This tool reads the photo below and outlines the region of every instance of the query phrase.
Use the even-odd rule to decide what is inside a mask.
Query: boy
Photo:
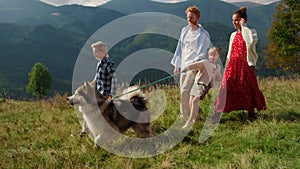
[[[116,92],[116,79],[115,66],[114,62],[107,58],[109,57],[107,53],[107,46],[104,42],[100,41],[97,42],[92,44],[91,47],[93,51],[93,53],[95,57],[99,62],[97,64],[95,77],[90,84],[95,87],[100,94],[106,99],[112,99],[114,96]],[[82,126],[82,130],[79,135],[85,135],[89,133],[89,130],[85,121],[84,121]]]
[[[213,47],[208,49],[209,60],[205,59],[201,60],[202,61],[195,62],[185,67],[182,71],[182,72],[186,72],[190,70],[197,70],[197,74],[196,74],[193,86],[190,93],[190,97],[189,104],[191,112],[188,120],[184,126],[182,127],[185,128],[190,127],[195,121],[197,117],[199,108],[199,101],[204,99],[205,96],[213,85],[214,80],[215,81],[221,81],[220,66],[221,65],[216,64],[217,60],[219,57],[220,52],[221,48]]]
[[[112,99],[112,98],[116,93],[116,79],[115,66],[114,62],[109,59],[108,60],[107,46],[104,42],[100,41],[97,42],[91,45],[95,58],[99,61],[97,64],[96,74],[94,79],[91,83],[91,85],[95,86],[98,92],[102,95],[107,99]]]

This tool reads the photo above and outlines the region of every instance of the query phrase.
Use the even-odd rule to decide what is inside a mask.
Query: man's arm
[[[200,62],[195,62],[190,64],[184,68],[183,67],[182,72],[186,72],[190,70],[201,70],[202,69],[204,64],[203,65],[203,61],[198,61]]]
[[[179,68],[175,66],[174,71],[174,75],[178,76],[179,74]]]
[[[178,41],[177,44],[176,51],[175,49],[174,55],[171,61],[171,64],[176,67],[179,68],[181,68],[182,58],[182,45],[184,37],[187,31],[187,29],[185,26],[181,31],[181,33]],[[175,72],[175,69],[174,70]]]
[[[197,55],[199,59],[200,60],[204,59],[208,57],[208,50],[211,46],[212,48],[212,44],[211,42],[209,33],[202,27],[199,28],[201,32],[200,31],[201,35],[199,37],[198,42],[199,46],[199,50],[197,50]]]

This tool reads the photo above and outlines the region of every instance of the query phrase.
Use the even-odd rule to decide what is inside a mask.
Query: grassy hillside
[[[0,168],[125,168],[247,168],[300,168],[299,158],[300,154],[300,135],[299,131],[300,125],[300,79],[289,80],[277,79],[260,79],[259,84],[267,102],[268,110],[261,112],[257,120],[252,122],[247,121],[246,114],[239,111],[228,114],[224,114],[218,127],[211,137],[203,144],[198,144],[198,137],[204,122],[203,120],[196,123],[188,135],[174,148],[162,154],[153,157],[142,159],[135,159],[120,157],[100,148],[94,149],[92,140],[88,137],[81,137],[77,135],[81,128],[76,115],[76,111],[65,102],[66,96],[57,95],[48,100],[36,102],[23,102],[5,99],[0,99]],[[154,131],[158,132],[169,127],[179,113],[179,92],[177,87],[168,86],[160,87],[167,95],[168,104],[163,114],[152,124]],[[201,105],[206,113],[210,102],[209,96]]]

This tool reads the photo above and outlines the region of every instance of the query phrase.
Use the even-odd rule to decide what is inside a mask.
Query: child
[[[196,74],[194,83],[190,93],[190,98],[189,103],[191,112],[188,120],[184,126],[183,127],[183,128],[187,128],[191,126],[195,121],[197,117],[198,113],[198,110],[201,110],[198,105],[199,101],[204,99],[205,96],[213,85],[214,80],[215,81],[220,81],[221,79],[220,69],[220,65],[216,64],[221,48],[213,47],[208,50],[209,60],[205,59],[202,60],[191,64],[185,67],[181,72],[185,72],[191,70],[197,70],[197,74]]]
[[[95,58],[99,61],[97,65],[96,74],[94,79],[91,83],[91,85],[95,86],[98,92],[102,95],[107,99],[112,99],[116,92],[116,79],[115,66],[114,62],[107,58],[109,57],[107,53],[107,46],[104,42],[100,41],[97,42],[91,45]]]
[[[91,85],[95,87],[100,94],[106,99],[112,99],[116,92],[116,78],[115,67],[114,62],[109,59],[108,58],[107,50],[107,46],[104,42],[100,41],[97,42],[92,44],[91,47],[93,51],[93,53],[95,57],[99,62],[97,64],[95,77],[91,83]],[[89,133],[89,130],[85,121],[84,121],[80,135],[85,135]]]

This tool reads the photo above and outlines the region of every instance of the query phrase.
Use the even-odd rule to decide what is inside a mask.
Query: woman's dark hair
[[[236,14],[240,17],[245,19],[246,22],[247,20],[247,16],[246,7],[242,7],[244,6],[241,7],[237,10],[232,13],[235,14]]]

